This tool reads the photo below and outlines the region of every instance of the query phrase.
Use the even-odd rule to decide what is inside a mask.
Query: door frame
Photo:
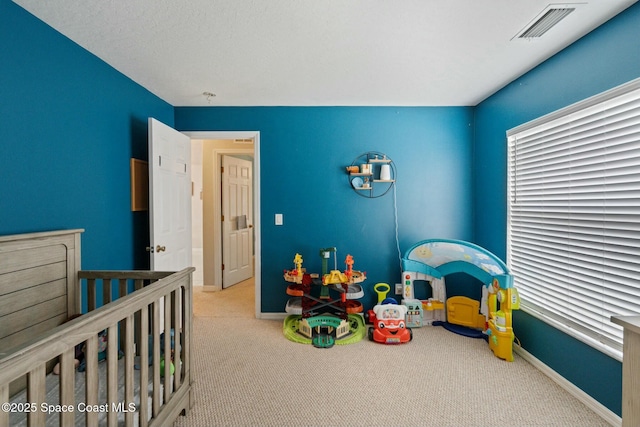
[[[255,214],[253,219],[254,233],[254,251],[255,255],[254,262],[255,306],[255,312],[256,318],[262,318],[261,305],[261,249],[260,186],[260,131],[181,131],[192,139],[209,140],[253,139],[254,143],[253,149],[214,149],[213,165],[219,170],[220,165],[219,158],[221,154],[243,154],[253,153],[254,164],[253,209]],[[205,286],[212,290],[222,290],[222,273],[216,270],[214,286]],[[219,200],[221,174],[214,173],[214,196]],[[222,265],[221,248],[221,239],[215,239],[215,245],[219,245],[215,251],[216,265]],[[218,221],[214,221],[214,230],[219,230],[217,235],[221,235],[221,225]],[[216,214],[221,215],[221,211]]]

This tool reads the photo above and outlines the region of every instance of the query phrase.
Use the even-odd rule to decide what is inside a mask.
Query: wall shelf
[[[355,158],[347,168],[349,184],[356,193],[362,197],[373,198],[381,197],[388,193],[396,181],[396,170],[394,162],[383,153],[374,151],[370,151],[362,154]],[[385,174],[384,169],[387,169],[386,176],[380,177]]]

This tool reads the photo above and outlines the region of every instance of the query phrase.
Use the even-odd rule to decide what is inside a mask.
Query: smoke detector
[[[530,39],[539,38],[575,10],[580,4],[550,4],[540,13],[515,36],[511,39]]]

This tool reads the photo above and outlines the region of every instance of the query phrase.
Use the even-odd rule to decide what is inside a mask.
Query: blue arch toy
[[[460,325],[483,330],[479,333],[487,336],[491,350],[499,357],[509,361],[513,361],[512,350],[513,335],[512,326],[512,310],[519,308],[519,297],[513,286],[513,278],[504,262],[494,254],[479,246],[466,241],[446,239],[429,239],[418,242],[408,249],[402,259],[402,269],[403,299],[416,301],[414,294],[414,280],[421,280],[429,282],[433,291],[433,297],[423,307],[430,318],[423,324],[449,324],[447,320]],[[465,297],[453,297],[447,300],[444,279],[447,275],[460,272],[468,274],[483,283],[482,302],[477,302]],[[453,319],[453,313],[465,313],[464,320]],[[456,333],[459,328],[450,328]]]
[[[503,261],[491,252],[475,244],[461,240],[441,239],[428,239],[417,243],[407,250],[402,260],[403,271],[410,271],[422,273],[439,279],[451,273],[464,272],[479,280],[487,286],[493,282],[494,277],[504,275],[510,275],[507,267]],[[505,287],[512,287],[512,280],[508,283],[504,283]]]

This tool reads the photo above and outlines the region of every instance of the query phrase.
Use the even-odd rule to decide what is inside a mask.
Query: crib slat
[[[4,403],[9,402],[9,384],[5,384],[0,386],[0,402]],[[9,426],[9,411],[0,410],[0,426]]]
[[[125,345],[123,348],[125,355],[124,374],[125,384],[124,403],[126,412],[125,413],[125,426],[133,426],[133,412],[128,412],[128,405],[134,401],[134,371],[133,367],[134,361],[134,315],[129,315],[125,321],[125,330],[124,337]],[[143,389],[141,386],[141,392]]]
[[[118,279],[118,290],[119,294],[116,299],[122,298],[127,295],[127,279],[122,279]],[[126,345],[125,336],[125,331],[122,330],[124,324],[120,324],[119,343],[119,349],[124,350]]]
[[[175,367],[174,380],[174,392],[180,387],[181,381],[182,366],[181,365],[181,337],[182,323],[180,306],[181,302],[181,288],[172,293],[174,335],[174,347],[173,362]]]
[[[46,413],[41,411],[40,403],[46,403],[46,364],[41,364],[29,372],[28,377],[27,401],[31,403],[37,403],[37,410],[28,414],[28,426],[36,426],[45,425],[46,419]]]
[[[192,288],[190,285],[183,288],[183,296],[182,309],[184,313],[183,336],[183,352],[184,356],[183,358],[184,378],[189,381],[188,386],[191,387],[191,363],[192,357],[191,353],[192,349],[191,344],[192,340],[193,320],[192,311],[193,313],[192,300]],[[191,408],[195,402],[190,393],[189,402],[189,408]]]
[[[60,357],[60,404],[66,407],[73,407],[75,404],[75,394],[74,390],[75,370],[74,362],[75,350],[73,346],[71,348],[62,353]],[[74,412],[62,411],[60,413],[60,425],[66,426],[67,425],[74,425]]]
[[[148,405],[148,358],[149,354],[148,341],[149,332],[148,317],[149,314],[147,305],[140,310],[140,331],[139,335],[142,337],[139,342],[140,378],[140,397],[139,420],[139,425],[142,427],[147,427],[149,410]]]
[[[164,299],[164,346],[162,359],[164,360],[164,376],[163,380],[164,388],[164,396],[163,403],[166,405],[170,398],[171,392],[173,388],[171,382],[171,328],[172,328],[171,321],[171,314],[172,308],[170,295],[166,295]]]
[[[102,280],[103,288],[103,304],[101,305],[105,305],[111,302],[111,279],[109,278],[105,278]]]
[[[152,367],[153,371],[153,383],[152,414],[154,418],[158,415],[160,408],[160,347],[159,337],[160,335],[160,318],[159,309],[160,299],[153,302],[153,323],[152,327],[153,331],[153,363]]]
[[[134,335],[135,333],[134,342],[136,343],[136,347],[139,349],[140,344],[142,336],[144,336],[140,334],[140,330],[138,326],[135,329]],[[139,290],[143,288],[144,282],[142,279],[136,279],[134,282],[134,292]],[[138,325],[140,324],[140,311],[135,312],[135,324]],[[144,335],[145,339],[147,339],[146,335]]]
[[[98,404],[98,391],[99,387],[98,378],[98,339],[97,335],[92,335],[85,343],[85,361],[86,365],[85,378],[85,389],[87,406],[93,406]],[[86,411],[86,426],[98,425],[98,413],[95,411]]]
[[[170,295],[171,295],[171,318],[174,322],[173,326],[174,328],[179,327],[179,323],[175,323],[176,309],[176,291],[172,291]]]
[[[95,310],[96,306],[96,283],[95,279],[91,278],[92,279],[87,279],[87,304],[88,312]]]
[[[121,298],[127,295],[128,294],[127,285],[127,279],[119,279],[119,297],[117,298]]]
[[[118,327],[117,323],[108,328],[107,337],[107,403],[111,409],[112,403],[118,403],[118,349],[117,345]],[[111,427],[116,427],[118,423],[117,413],[113,411],[109,411],[107,415],[107,425]]]

